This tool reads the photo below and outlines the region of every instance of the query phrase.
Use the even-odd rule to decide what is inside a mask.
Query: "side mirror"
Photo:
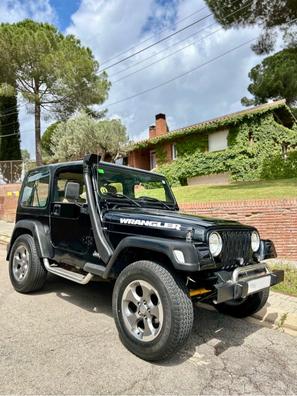
[[[65,187],[65,198],[70,201],[74,202],[79,200],[80,196],[80,184],[75,182],[67,182],[66,186]]]

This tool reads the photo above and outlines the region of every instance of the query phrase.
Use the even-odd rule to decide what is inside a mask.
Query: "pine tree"
[[[39,23],[32,20],[24,20],[20,22],[11,24],[5,23],[0,24],[0,52],[1,56],[0,69],[0,78],[5,84],[0,84],[0,88],[4,89],[3,85],[11,86],[28,102],[34,106],[36,161],[37,165],[42,165],[41,140],[41,109],[50,112],[56,119],[64,119],[78,111],[84,109],[95,104],[101,104],[106,100],[110,84],[107,79],[107,74],[103,72],[99,74],[99,65],[89,48],[82,46],[80,41],[72,35],[62,35],[55,26],[45,23]]]
[[[17,100],[16,96],[1,96],[0,99],[0,161],[13,160],[21,160],[20,139],[19,126],[17,104]],[[13,134],[13,135],[5,137],[3,136]]]

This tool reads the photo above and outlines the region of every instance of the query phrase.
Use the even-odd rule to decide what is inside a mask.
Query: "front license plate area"
[[[264,289],[271,286],[271,276],[269,275],[256,279],[255,279],[248,281],[248,294],[251,294]]]

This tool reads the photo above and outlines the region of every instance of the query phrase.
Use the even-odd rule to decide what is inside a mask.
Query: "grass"
[[[272,287],[273,291],[297,297],[297,268],[293,268],[288,265],[269,264],[270,269],[283,269],[285,272],[285,277],[284,281]]]
[[[297,178],[290,178],[292,179],[273,180],[269,181],[243,182],[233,183],[229,185],[201,185],[178,187],[173,187],[173,191],[176,197],[178,203],[194,202],[198,201],[200,202],[215,201],[238,200],[265,199],[292,198],[297,197]],[[157,198],[161,198],[161,190],[146,190],[145,195],[149,195]]]

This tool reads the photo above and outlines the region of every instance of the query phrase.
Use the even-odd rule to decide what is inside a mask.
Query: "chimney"
[[[156,122],[156,136],[160,136],[165,134],[168,132],[168,128],[166,120],[166,118],[165,114],[160,113],[155,116]]]
[[[149,128],[149,139],[151,139],[155,137],[156,137],[156,129],[155,125],[151,125]]]

